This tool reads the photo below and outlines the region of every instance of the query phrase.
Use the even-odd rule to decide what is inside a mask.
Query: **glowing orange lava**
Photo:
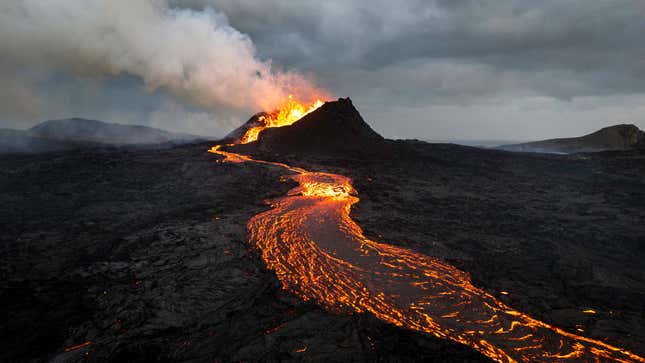
[[[306,105],[294,99],[292,95],[289,95],[289,98],[282,105],[279,110],[259,117],[258,120],[261,124],[247,130],[247,131],[240,141],[240,142],[244,144],[256,141],[258,138],[261,131],[267,128],[279,127],[291,125],[307,114],[315,110],[323,105],[323,101],[317,100],[308,105]]]
[[[309,171],[280,163],[256,160],[244,155],[223,151],[219,144],[209,151],[223,156],[225,162],[256,162],[285,168],[295,174],[289,177],[298,183],[285,197],[272,201],[271,209],[257,215],[248,222],[249,242],[258,248],[267,267],[275,272],[283,287],[305,300],[314,301],[332,311],[367,312],[388,323],[464,344],[499,362],[545,362],[586,361],[645,362],[644,358],[628,351],[596,340],[573,334],[535,319],[508,306],[483,290],[473,285],[468,274],[440,260],[407,249],[373,241],[365,237],[362,230],[350,217],[351,206],[359,201],[348,177],[335,174]]]
[[[63,350],[66,352],[68,352],[80,349],[81,348],[89,346],[93,344],[91,341],[86,341],[84,343],[68,347]]]

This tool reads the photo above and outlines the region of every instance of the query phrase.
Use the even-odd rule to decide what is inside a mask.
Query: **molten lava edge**
[[[369,312],[382,320],[400,327],[427,333],[467,345],[498,362],[535,362],[590,361],[645,362],[644,358],[628,351],[599,341],[573,334],[535,319],[511,308],[484,291],[472,285],[468,274],[442,261],[407,249],[373,241],[365,237],[362,230],[350,217],[351,206],[359,201],[349,178],[337,174],[314,172],[280,163],[256,160],[244,155],[223,151],[219,144],[209,151],[224,156],[224,162],[254,162],[282,167],[294,173],[290,178],[298,183],[286,196],[272,201],[271,209],[255,216],[248,222],[249,242],[258,248],[267,267],[275,272],[283,287],[305,300],[311,300],[332,311]],[[250,129],[240,143],[250,142],[246,138],[250,132],[257,132]]]

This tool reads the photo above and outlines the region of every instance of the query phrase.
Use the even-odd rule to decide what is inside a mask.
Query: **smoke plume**
[[[2,61],[22,66],[41,67],[85,77],[105,77],[127,74],[140,78],[151,91],[160,88],[197,106],[213,110],[221,107],[242,110],[270,109],[276,106],[290,93],[296,93],[304,102],[321,94],[308,79],[298,74],[276,70],[269,61],[259,59],[251,39],[230,26],[225,16],[212,9],[198,11],[171,8],[165,0],[87,0],[80,2],[76,0],[7,0],[0,3],[0,48]]]

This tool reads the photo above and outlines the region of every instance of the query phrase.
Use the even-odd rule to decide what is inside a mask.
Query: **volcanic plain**
[[[307,361],[398,361],[483,362],[489,359],[464,346],[388,325],[367,314],[329,312],[282,289],[274,273],[266,269],[257,250],[247,244],[247,223],[251,217],[269,208],[265,201],[282,196],[295,184],[284,177],[286,170],[271,165],[221,163],[221,157],[207,152],[217,141],[160,149],[92,149],[0,157],[0,218],[3,228],[0,253],[1,362],[142,361],[146,362]],[[293,126],[266,130],[257,142],[230,148],[255,158],[349,176],[360,200],[350,213],[370,239],[408,248],[443,260],[470,274],[473,283],[516,309],[555,326],[645,355],[645,151],[633,150],[562,155],[507,152],[408,140],[387,140],[374,133],[347,100],[308,115]]]

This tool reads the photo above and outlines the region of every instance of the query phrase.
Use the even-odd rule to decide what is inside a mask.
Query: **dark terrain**
[[[279,181],[284,170],[255,164],[235,165],[214,163],[219,157],[206,152],[213,142],[161,150],[61,152],[37,155],[0,157],[0,200],[4,206],[0,215],[3,227],[0,270],[1,334],[0,362],[76,362],[80,361],[144,362],[283,361],[309,359],[323,361],[424,360],[441,362],[486,361],[482,356],[458,345],[391,327],[368,316],[343,316],[326,313],[314,305],[302,302],[281,289],[276,277],[265,269],[257,251],[249,250],[245,240],[247,220],[267,207],[262,201],[285,194],[291,186]],[[63,350],[88,341],[93,344],[74,350]]]
[[[621,124],[603,128],[590,134],[579,137],[552,139],[532,142],[517,144],[499,146],[498,149],[510,151],[525,152],[558,153],[576,153],[587,152],[610,151],[640,149],[645,149],[645,133],[639,129],[634,125]]]
[[[258,253],[245,243],[247,220],[267,207],[262,200],[282,195],[293,185],[279,181],[285,170],[263,165],[214,163],[220,157],[205,152],[212,142],[158,150],[98,150],[0,157],[1,215],[3,228],[1,256],[2,362],[35,361],[188,361],[192,362],[277,360],[483,362],[487,359],[465,347],[387,325],[367,315],[335,315],[283,292],[275,276],[265,269]],[[326,105],[292,126],[264,132],[257,143],[234,147],[259,158],[351,176],[361,199],[351,213],[370,238],[437,256],[472,274],[473,282],[519,310],[578,334],[600,339],[645,356],[645,171],[645,151],[635,150],[569,155],[522,154],[444,144],[385,140],[371,131],[348,99]],[[70,352],[64,349],[88,341],[92,343]],[[593,316],[582,312],[586,308],[598,311]]]

